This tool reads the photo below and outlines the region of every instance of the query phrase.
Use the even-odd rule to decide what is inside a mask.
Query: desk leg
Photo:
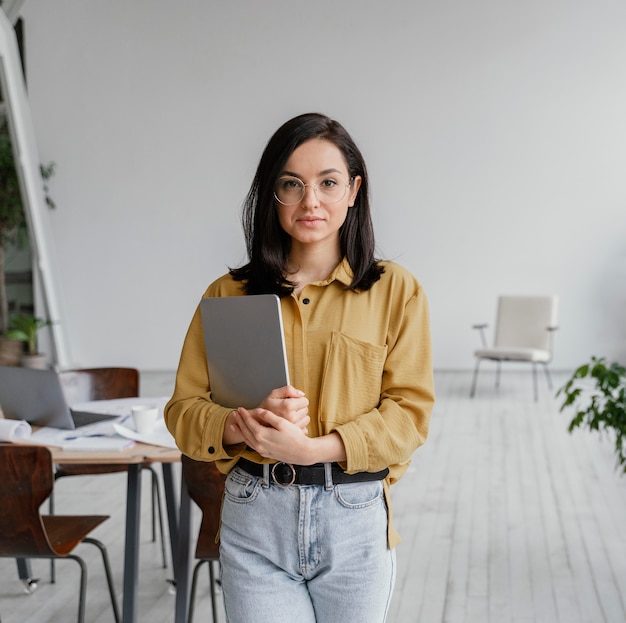
[[[183,478],[181,482],[179,521],[177,556],[175,565],[176,591],[175,623],[187,623],[190,595],[190,581],[192,554],[192,545],[190,536],[191,528],[191,501]]]
[[[173,467],[172,463],[162,463],[165,496],[169,531],[170,537],[171,557],[174,575],[174,579],[176,579],[176,562],[178,558],[178,507],[176,501],[176,493],[173,476]]]
[[[128,464],[128,471],[126,525],[123,595],[122,623],[135,623],[137,619],[137,598],[139,551],[141,491],[141,464]]]

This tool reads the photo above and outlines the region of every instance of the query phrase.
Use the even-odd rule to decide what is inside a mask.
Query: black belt
[[[270,465],[270,472],[272,480],[278,485],[287,487],[293,484],[304,485],[326,485],[326,473],[325,464],[319,463],[308,466],[293,465],[288,463],[279,462]],[[346,474],[337,463],[331,463],[332,484],[353,483],[382,480],[390,473],[388,468],[378,472],[360,472],[353,474]],[[252,476],[263,477],[263,464],[255,463],[242,457],[236,464]]]

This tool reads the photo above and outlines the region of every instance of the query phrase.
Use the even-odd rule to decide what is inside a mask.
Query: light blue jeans
[[[220,558],[226,615],[229,623],[384,623],[395,582],[395,551],[387,549],[387,513],[381,481],[334,485],[327,480],[326,486],[292,486],[283,488],[270,481],[269,470],[259,479],[236,467],[228,475],[222,511]]]

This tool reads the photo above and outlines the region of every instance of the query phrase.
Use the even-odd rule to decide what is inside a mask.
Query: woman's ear
[[[348,207],[353,207],[357,197],[359,189],[361,185],[362,180],[361,176],[354,176],[351,181],[350,186],[350,193],[349,198]]]

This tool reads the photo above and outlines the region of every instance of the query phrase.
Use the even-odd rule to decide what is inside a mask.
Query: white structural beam
[[[20,185],[29,231],[29,236],[33,257],[33,266],[40,280],[41,292],[46,309],[46,316],[52,323],[50,330],[56,365],[62,368],[67,367],[70,363],[65,327],[61,312],[61,292],[57,281],[56,256],[54,252],[49,210],[45,200],[40,169],[40,162],[28,98],[26,92],[17,41],[13,26],[5,12],[0,10],[0,77]]]

